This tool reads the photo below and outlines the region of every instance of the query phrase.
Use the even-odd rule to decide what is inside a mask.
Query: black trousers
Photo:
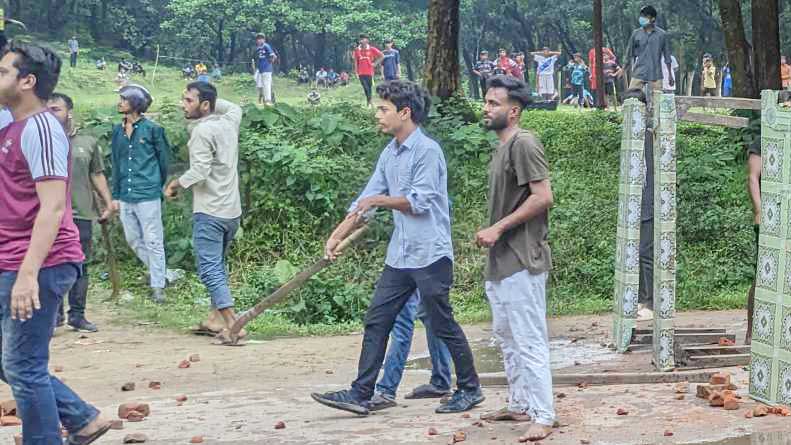
[[[87,266],[92,254],[92,221],[80,219],[73,219],[78,228],[79,232],[80,241],[85,258],[83,265],[83,272],[79,277],[71,289],[68,296],[69,306],[68,314],[70,320],[77,320],[85,317],[85,313],[89,283]],[[63,315],[63,302],[59,312],[61,318]]]
[[[461,389],[475,389],[479,387],[479,380],[474,365],[472,352],[466,337],[459,324],[455,321],[449,299],[449,293],[453,280],[453,265],[451,259],[443,258],[428,266],[417,269],[398,269],[386,266],[378,282],[364,321],[364,335],[361,354],[359,359],[357,379],[352,383],[352,394],[357,401],[367,401],[373,396],[375,383],[383,363],[385,356],[389,335],[397,316],[417,288],[420,292],[423,306],[434,334],[446,344],[452,357],[457,377],[457,386]]]
[[[372,76],[362,75],[358,75],[359,79],[364,91],[366,98],[368,104],[370,104],[372,99]]]
[[[76,67],[77,63],[78,53],[70,53],[70,67]]]

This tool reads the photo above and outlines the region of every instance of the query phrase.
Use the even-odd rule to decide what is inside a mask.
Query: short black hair
[[[640,15],[646,17],[656,18],[658,14],[656,9],[652,6],[651,5],[647,5],[640,9]]]
[[[528,87],[524,82],[511,76],[501,75],[497,75],[490,78],[487,82],[487,89],[498,88],[503,88],[507,90],[508,94],[508,99],[513,102],[518,104],[522,110],[532,103],[532,98]]]
[[[394,80],[381,83],[376,88],[377,95],[382,99],[393,103],[398,111],[409,108],[411,112],[411,119],[415,124],[419,125],[425,122],[429,114],[431,103],[431,99],[426,89],[414,82],[403,80]]]
[[[360,34],[358,38],[358,40],[366,39],[370,38],[365,34]]]
[[[264,34],[262,33],[257,33],[255,37],[256,40],[260,39],[264,39],[266,38]]]
[[[385,40],[385,43],[388,44],[393,44],[394,42],[395,41],[391,38],[389,38]]]
[[[210,110],[213,112],[215,108],[217,96],[217,92],[216,87],[211,84],[207,82],[195,81],[187,85],[186,90],[194,90],[198,92],[199,102],[201,103],[205,101],[208,101],[210,105]]]
[[[52,93],[49,100],[61,100],[65,103],[68,110],[73,110],[74,106],[74,105],[73,101],[71,97],[63,93],[57,92],[53,92],[55,93]]]
[[[49,48],[37,45],[12,41],[8,49],[8,53],[16,54],[16,59],[13,64],[18,71],[18,79],[30,75],[36,76],[36,83],[34,89],[35,95],[42,100],[48,100],[52,94],[58,82],[62,64],[61,60],[57,54]]]

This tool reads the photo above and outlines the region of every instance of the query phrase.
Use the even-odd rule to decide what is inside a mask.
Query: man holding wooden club
[[[377,86],[376,116],[380,130],[394,137],[382,152],[370,180],[359,198],[351,205],[348,215],[334,231],[325,245],[326,256],[333,260],[340,254],[338,247],[347,236],[364,223],[364,219],[377,208],[391,209],[395,228],[388,247],[384,270],[379,279],[364,321],[364,336],[357,377],[348,390],[312,394],[313,399],[324,405],[366,416],[370,410],[368,402],[374,394],[374,386],[384,360],[389,335],[397,316],[415,291],[419,289],[431,329],[448,347],[456,369],[458,388],[450,399],[436,409],[436,413],[452,413],[470,410],[484,400],[473,361],[472,352],[462,329],[454,319],[449,301],[449,293],[453,279],[453,253],[451,239],[447,175],[444,155],[439,145],[423,133],[420,126],[428,116],[430,101],[428,94],[423,88],[412,82],[396,80],[386,82]]]

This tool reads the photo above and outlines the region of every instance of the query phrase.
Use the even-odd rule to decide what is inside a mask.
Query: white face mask
[[[641,16],[640,16],[638,20],[641,27],[645,27],[649,25],[651,23],[649,18]]]

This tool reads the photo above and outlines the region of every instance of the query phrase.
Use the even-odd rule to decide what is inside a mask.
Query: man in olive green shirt
[[[101,224],[112,216],[111,197],[104,173],[104,165],[101,150],[96,139],[90,136],[79,134],[73,123],[73,101],[69,96],[59,93],[54,93],[48,103],[51,112],[63,126],[70,138],[71,150],[71,188],[73,215],[74,221],[79,230],[81,247],[86,258],[83,267],[83,272],[69,292],[69,313],[68,324],[72,329],[82,332],[97,332],[97,327],[86,319],[85,312],[89,282],[86,264],[90,261],[92,249],[92,225],[97,219]],[[58,315],[57,327],[64,324],[63,305],[61,305]],[[99,214],[95,194],[99,195],[103,203],[104,210]]]
[[[525,83],[510,76],[493,76],[488,82],[484,110],[484,125],[497,133],[500,144],[492,157],[489,176],[489,227],[475,234],[478,246],[489,248],[485,285],[493,316],[493,332],[503,351],[505,370],[509,386],[508,407],[482,417],[489,420],[533,420],[524,437],[530,441],[542,440],[551,433],[555,417],[549,356],[549,344],[546,317],[546,283],[551,264],[551,254],[548,242],[548,210],[553,203],[548,166],[541,143],[533,134],[518,127],[522,111],[530,102],[530,92]]]

